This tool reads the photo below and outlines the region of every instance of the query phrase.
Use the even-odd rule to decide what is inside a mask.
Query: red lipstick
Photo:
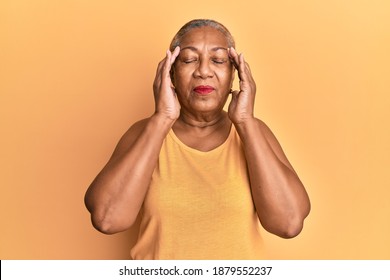
[[[202,86],[198,86],[194,88],[194,91],[199,94],[201,95],[205,95],[209,94],[213,91],[215,90],[212,86],[204,85],[200,85]]]

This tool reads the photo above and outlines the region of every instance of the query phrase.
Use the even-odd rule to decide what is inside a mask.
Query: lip
[[[211,86],[207,85],[201,85],[196,87],[192,90],[195,92],[201,95],[205,95],[210,94],[213,90],[214,92],[215,88]]]

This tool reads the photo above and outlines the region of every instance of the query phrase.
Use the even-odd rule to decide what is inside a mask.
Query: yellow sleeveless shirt
[[[141,217],[140,230],[138,240],[131,252],[131,258],[136,259],[258,259],[264,258],[264,250],[263,243],[260,233],[260,225],[252,200],[246,163],[241,141],[233,124],[229,136],[223,144],[207,153],[189,147],[180,141],[171,129],[162,145],[157,166],[152,176],[151,184],[147,193],[140,213]]]

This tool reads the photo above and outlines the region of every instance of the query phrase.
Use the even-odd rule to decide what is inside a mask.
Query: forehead
[[[182,38],[180,45],[181,48],[190,47],[188,46],[196,47],[200,47],[206,45],[217,47],[223,47],[228,48],[228,41],[224,34],[220,31],[212,27],[206,26],[204,27],[200,27],[194,28],[186,33]]]

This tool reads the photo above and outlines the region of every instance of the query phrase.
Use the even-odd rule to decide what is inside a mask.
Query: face
[[[219,31],[211,27],[193,28],[183,36],[180,46],[180,53],[175,62],[173,73],[173,80],[178,98],[183,110],[195,113],[217,112],[222,110],[230,91],[234,77],[234,68],[228,55],[228,42],[224,35]]]

